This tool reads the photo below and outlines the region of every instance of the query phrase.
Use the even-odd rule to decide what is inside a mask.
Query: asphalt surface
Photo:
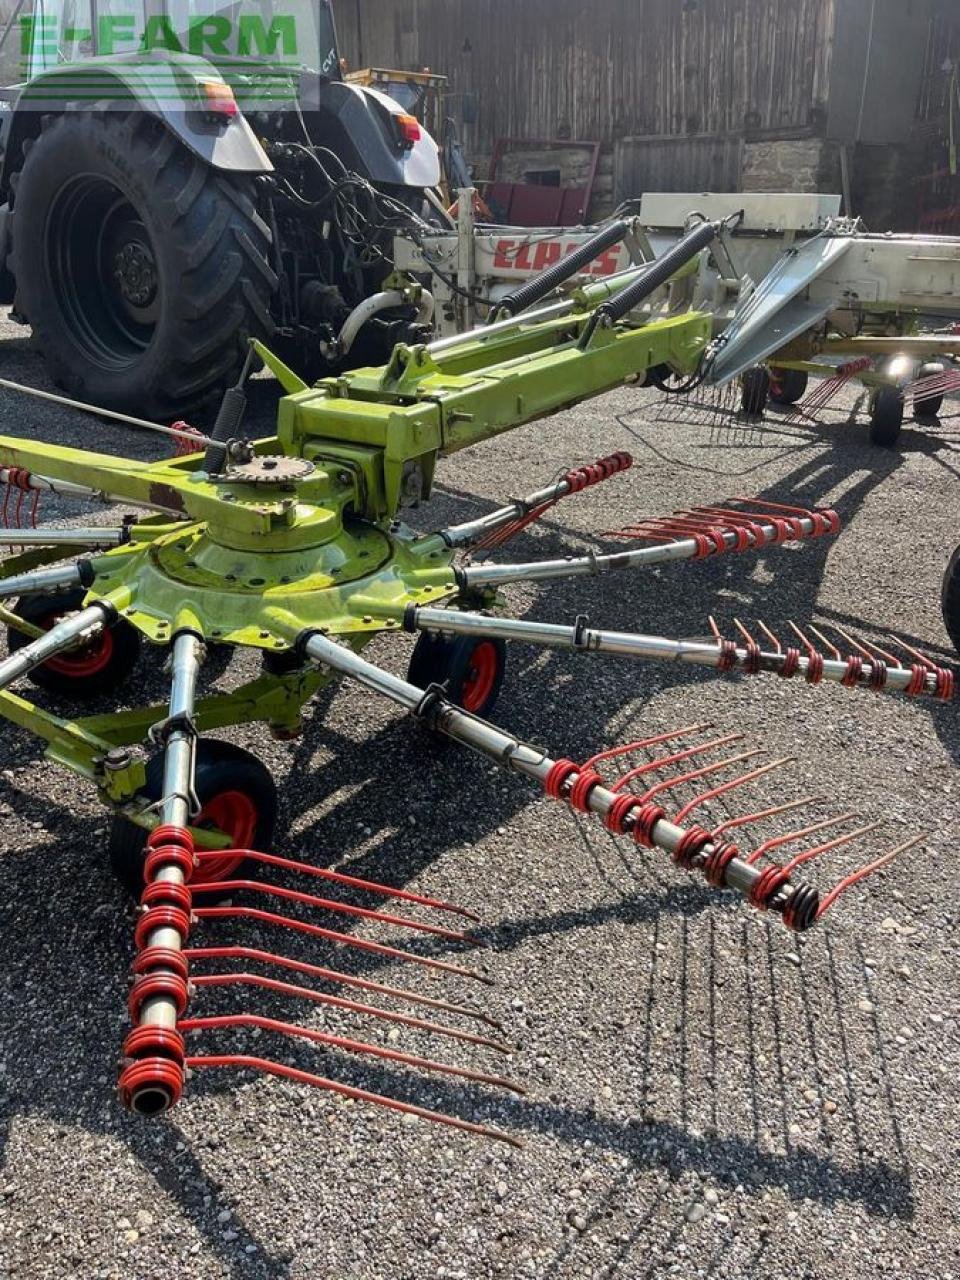
[[[42,758],[36,739],[12,727],[0,734],[0,1276],[147,1279],[156,1277],[404,1280],[422,1277],[770,1277],[960,1277],[960,1058],[956,873],[959,732],[956,708],[806,684],[516,649],[495,719],[515,733],[579,760],[612,745],[701,721],[744,734],[759,763],[790,755],[797,760],[706,811],[712,821],[815,795],[818,803],[739,832],[745,844],[854,808],[883,827],[806,869],[822,886],[919,832],[925,842],[843,900],[815,932],[800,939],[652,854],[643,852],[456,748],[443,749],[375,696],[340,686],[317,701],[301,740],[279,744],[258,728],[224,734],[268,763],[282,791],[276,851],[454,900],[484,916],[483,950],[432,943],[420,952],[467,963],[496,980],[490,989],[459,979],[432,984],[403,965],[355,955],[343,964],[365,977],[483,1003],[517,1047],[506,1061],[463,1043],[374,1027],[359,1017],[225,992],[221,1009],[244,1007],[506,1074],[526,1088],[525,1098],[304,1043],[278,1044],[266,1033],[229,1042],[364,1087],[501,1128],[524,1144],[518,1151],[293,1084],[241,1072],[199,1073],[170,1117],[147,1122],[125,1115],[114,1093],[135,914],[105,862],[108,818],[92,790]],[[613,545],[599,534],[644,516],[740,493],[837,506],[846,524],[840,539],[507,596],[515,615],[562,621],[586,612],[596,624],[675,636],[706,634],[708,617],[840,627],[879,640],[892,630],[945,660],[949,648],[938,609],[940,578],[956,539],[960,417],[909,427],[895,452],[878,452],[833,408],[819,425],[698,420],[630,388],[442,462],[435,501],[415,517],[424,528],[488,509],[504,496],[538,487],[563,468],[621,448],[636,455],[632,472],[566,503],[513,547],[518,559]],[[2,432],[157,458],[166,444],[0,392]],[[13,325],[0,330],[0,375],[48,387],[44,368]],[[369,651],[389,669],[404,672],[411,641],[392,637]],[[164,681],[157,658],[145,660],[136,698],[163,699]],[[325,944],[295,937],[285,949],[323,964],[338,959]],[[266,382],[255,396],[258,420],[269,425],[277,391]],[[204,928],[210,941],[262,938],[225,923]],[[44,506],[48,519],[91,520],[76,503]],[[220,664],[211,677],[222,688],[240,677]],[[364,924],[363,937],[397,936]]]

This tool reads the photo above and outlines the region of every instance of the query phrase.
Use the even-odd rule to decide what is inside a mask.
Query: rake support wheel
[[[272,776],[263,764],[248,752],[229,743],[211,739],[201,739],[197,745],[195,788],[202,809],[192,822],[197,827],[223,831],[230,836],[234,847],[261,850],[270,849],[277,817],[277,792]],[[109,840],[109,859],[116,877],[133,897],[139,899],[144,887],[143,869],[148,833],[138,825],[121,816],[113,818]],[[222,862],[212,861],[205,866],[203,876],[195,875],[190,884],[196,890],[222,879],[247,878],[254,865],[248,861],[225,858]],[[154,802],[161,799],[163,776],[163,753],[149,760],[144,800]]]
[[[463,709],[485,718],[492,712],[501,691],[506,666],[506,644],[499,638],[463,637],[452,639],[425,633],[419,638],[410,664],[408,676],[409,682],[424,690],[434,684],[445,686],[448,698]]]
[[[778,368],[771,372],[770,399],[774,404],[785,406],[795,405],[803,399],[806,393],[809,381],[809,377],[805,370]]]
[[[945,627],[956,649],[960,654],[960,547],[958,547],[951,558],[943,580],[941,601]]]
[[[134,670],[140,654],[141,644],[139,633],[127,623],[120,620],[103,630],[90,644],[53,659],[33,669],[28,678],[36,686],[57,694],[79,699],[96,697],[113,690],[124,684]],[[12,612],[33,626],[46,631],[61,618],[82,608],[86,593],[83,588],[62,592],[21,596]],[[30,636],[9,627],[7,633],[8,650],[12,654],[29,643]]]
[[[874,400],[871,413],[869,437],[872,444],[885,448],[893,448],[902,430],[905,408],[903,395],[894,387],[884,387],[879,390]]]

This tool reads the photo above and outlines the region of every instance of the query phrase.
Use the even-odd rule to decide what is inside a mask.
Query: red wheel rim
[[[478,643],[470,656],[469,664],[462,686],[461,706],[468,711],[477,712],[484,706],[491,695],[495,685],[499,669],[499,653],[497,647],[489,641]]]
[[[70,654],[50,659],[43,665],[51,672],[78,679],[93,677],[99,675],[110,665],[114,652],[114,638],[110,627],[105,627],[98,636],[82,648]],[[36,625],[43,630],[49,630],[66,616],[54,613],[41,619]]]
[[[253,801],[246,793],[234,790],[221,792],[206,803],[193,821],[192,826],[217,830],[229,836],[235,849],[248,849],[253,847],[258,819],[257,809]],[[243,863],[243,857],[226,857],[212,858],[204,862],[202,872],[195,875],[191,882],[194,887],[230,878]]]

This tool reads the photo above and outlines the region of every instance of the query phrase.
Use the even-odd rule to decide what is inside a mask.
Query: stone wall
[[[745,142],[743,152],[742,190],[755,192],[828,193],[841,191],[839,146],[819,138],[801,139],[774,139]]]

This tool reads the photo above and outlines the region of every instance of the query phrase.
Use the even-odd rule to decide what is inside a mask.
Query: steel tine
[[[841,651],[826,638],[820,630],[811,623],[809,627],[810,630],[831,654],[836,661],[843,661]]]
[[[453,904],[343,873],[270,854],[245,849],[235,851],[239,857],[248,860],[328,881],[374,894],[457,915],[475,921],[480,921],[478,916]],[[219,859],[224,856],[224,850],[212,851],[196,851],[195,857],[201,866],[205,860]]]
[[[391,914],[312,895],[261,881],[240,879],[217,881],[218,893],[229,894],[247,892],[315,908],[337,914],[368,921],[374,921],[464,944],[474,944],[477,940],[470,935],[447,929],[441,926],[423,923]]]
[[[818,919],[822,918],[841,896],[855,885],[886,866],[899,856],[919,845],[929,838],[927,834],[922,834],[908,841],[843,879],[821,899],[817,914]]]
[[[416,953],[342,933],[292,918],[250,907],[216,906],[195,906],[193,914],[199,919],[222,919],[245,920],[276,925],[310,936],[321,938],[345,947],[364,951],[391,959],[421,966],[491,985],[491,979],[461,966],[420,955]]]
[[[521,1086],[503,1077],[435,1060],[374,1044],[259,1015],[249,1014],[227,1014],[183,1018],[178,1025],[182,1032],[244,1028],[253,1028],[289,1037],[306,1039],[312,1042],[356,1054],[370,1056],[431,1072],[449,1075],[494,1087],[502,1088],[520,1096],[526,1092]]]
[[[672,790],[680,785],[717,772],[725,768],[763,754],[762,749],[758,748],[729,758],[711,765],[662,781],[646,792],[639,798],[646,803],[656,796]]]
[[[317,979],[398,1000],[407,1003],[476,1020],[498,1031],[503,1031],[502,1024],[484,1012],[471,1006],[445,1000],[303,961],[287,956],[240,945],[187,948],[184,953],[191,965],[196,961],[233,959],[246,962],[251,961],[280,968]]]
[[[411,1115],[471,1134],[503,1142],[522,1150],[519,1140],[493,1127],[481,1125],[351,1086],[267,1059],[251,1055],[219,1054],[187,1057],[185,1066],[192,1070],[230,1068],[249,1069],[338,1094],[353,1100],[383,1107],[405,1114]]]
[[[797,800],[778,805],[755,813],[737,816],[728,819],[713,829],[713,834],[718,837],[732,830],[775,816],[798,809],[814,802],[818,802],[823,798],[815,796],[807,796]]]
[[[192,975],[190,980],[195,989],[210,988],[222,989],[236,986],[251,987],[281,995],[285,995],[409,1027],[421,1031],[465,1042],[506,1054],[512,1052],[512,1046],[482,1035],[344,998],[250,972],[233,972],[204,975]]]
[[[774,647],[777,654],[783,653],[782,645],[776,634],[772,632],[762,619],[757,619],[757,624],[764,634]]]
[[[616,793],[622,791],[629,783],[651,772],[655,772],[672,764],[677,763],[708,751],[718,749],[744,739],[746,735],[732,733],[722,737],[643,764],[629,771],[610,786],[610,791]]]
[[[869,834],[883,824],[878,820],[809,850],[804,851],[793,858],[787,865],[785,869],[790,871],[809,862],[825,853],[846,845],[861,836]]]
[[[795,762],[796,757],[791,756],[780,758],[748,773],[701,794],[685,805],[674,818],[675,825],[679,825],[691,812],[702,804],[736,789],[789,764]]]
[[[746,857],[745,861],[752,865],[759,861],[761,857],[796,840],[801,839],[837,824],[859,816],[856,811],[850,811],[844,814],[827,818],[805,828],[787,833],[770,839],[764,842]],[[860,834],[855,831],[854,835]]]
[[[643,740],[606,750],[596,755],[585,763],[584,768],[592,768],[603,762],[630,754],[642,749],[651,747],[673,739],[682,737],[692,733],[708,730],[714,727],[713,722],[703,722],[698,724],[690,725]]]

